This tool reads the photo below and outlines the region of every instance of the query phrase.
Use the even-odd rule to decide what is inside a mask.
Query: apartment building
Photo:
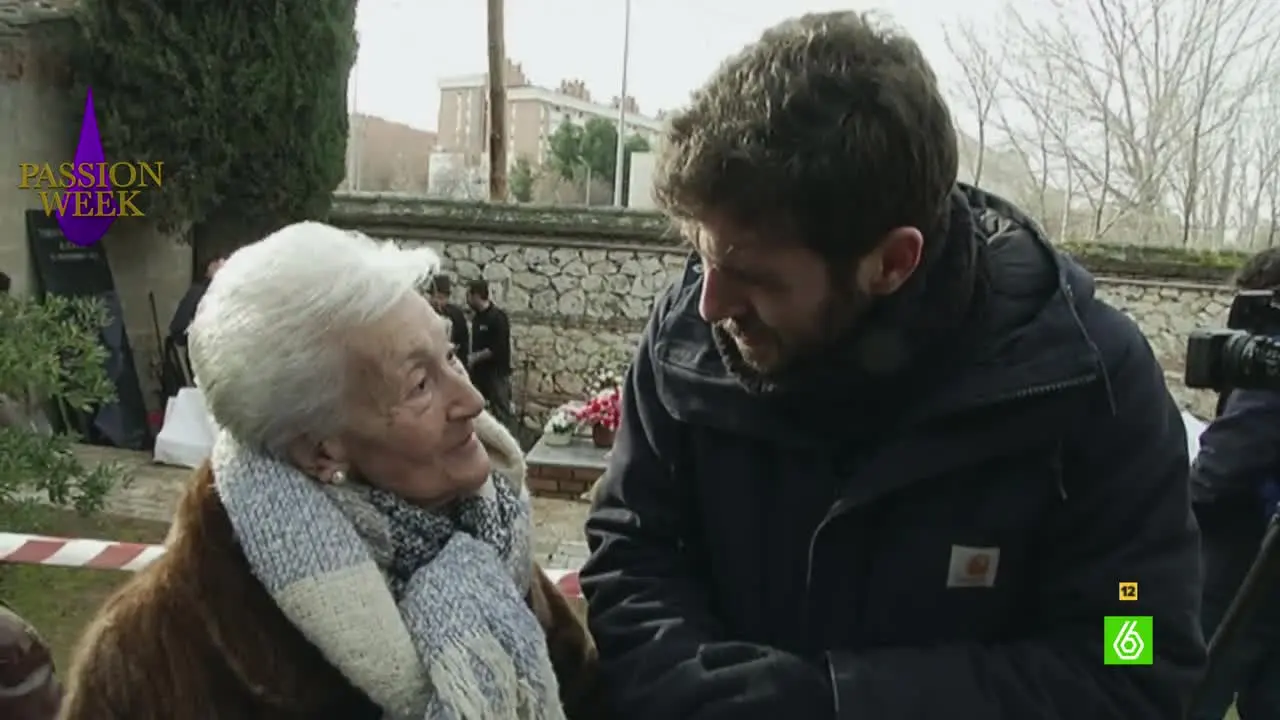
[[[519,64],[508,61],[505,79],[507,87],[507,155],[510,163],[523,156],[537,166],[547,157],[549,138],[564,119],[580,125],[592,118],[602,118],[617,122],[619,98],[615,97],[607,104],[594,101],[581,81],[564,81],[555,91],[532,85]],[[445,78],[439,81],[440,97],[437,137],[439,151],[458,157],[467,165],[477,166],[488,149],[488,77],[487,73]],[[638,134],[654,144],[663,125],[659,118],[641,115],[634,98],[627,97],[626,135]]]

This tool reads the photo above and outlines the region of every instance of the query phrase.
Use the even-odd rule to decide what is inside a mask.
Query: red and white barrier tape
[[[23,564],[132,571],[142,570],[165,552],[164,546],[88,539],[70,539],[14,533],[0,532],[0,563]],[[566,596],[581,597],[581,591],[576,570],[548,569],[547,574]]]
[[[0,562],[135,571],[144,568],[164,553],[164,546],[85,539],[73,539],[0,532]]]

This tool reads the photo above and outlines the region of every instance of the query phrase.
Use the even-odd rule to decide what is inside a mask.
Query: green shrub
[[[109,464],[88,468],[76,456],[71,445],[79,439],[66,433],[55,433],[43,417],[46,407],[63,414],[64,425],[68,408],[83,412],[114,399],[113,388],[105,372],[106,351],[99,341],[99,334],[109,321],[105,306],[94,300],[50,296],[41,301],[0,295],[0,393],[4,407],[0,412],[0,504],[42,501],[87,512],[100,509],[110,488],[123,479],[121,469]]]

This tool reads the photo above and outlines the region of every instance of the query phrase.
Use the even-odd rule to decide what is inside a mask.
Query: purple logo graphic
[[[87,164],[94,168],[103,168],[101,172],[82,172],[74,174],[69,185],[53,212],[68,241],[80,246],[88,246],[102,239],[120,214],[108,174],[95,110],[92,88],[87,93],[79,139],[73,160],[76,168],[82,168]],[[81,212],[81,208],[87,208],[90,212]]]
[[[106,162],[95,109],[93,92],[89,90],[85,104],[79,139],[73,160],[57,163],[19,162],[20,175],[18,188],[35,191],[47,217],[54,218],[68,241],[80,246],[87,246],[97,242],[105,236],[117,218],[144,218],[143,209],[137,204],[142,190],[162,188],[163,162],[126,161]]]

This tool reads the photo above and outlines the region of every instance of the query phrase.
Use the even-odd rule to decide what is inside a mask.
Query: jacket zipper
[[[806,613],[810,618],[814,617],[812,595],[817,544],[820,536],[830,523],[856,508],[859,504],[845,499],[839,499],[832,507],[811,535],[808,551],[805,594]],[[1046,395],[1089,384],[1098,378],[1098,373],[1094,372],[1067,380],[1025,388],[984,401],[976,407],[981,407]],[[859,576],[855,580],[856,591],[850,611],[853,615],[853,627],[861,628],[864,614],[866,577],[870,566],[868,553],[871,540],[868,533],[859,531],[858,538],[863,546],[857,550],[863,553],[857,564]],[[812,635],[812,620],[809,621],[808,634]]]

